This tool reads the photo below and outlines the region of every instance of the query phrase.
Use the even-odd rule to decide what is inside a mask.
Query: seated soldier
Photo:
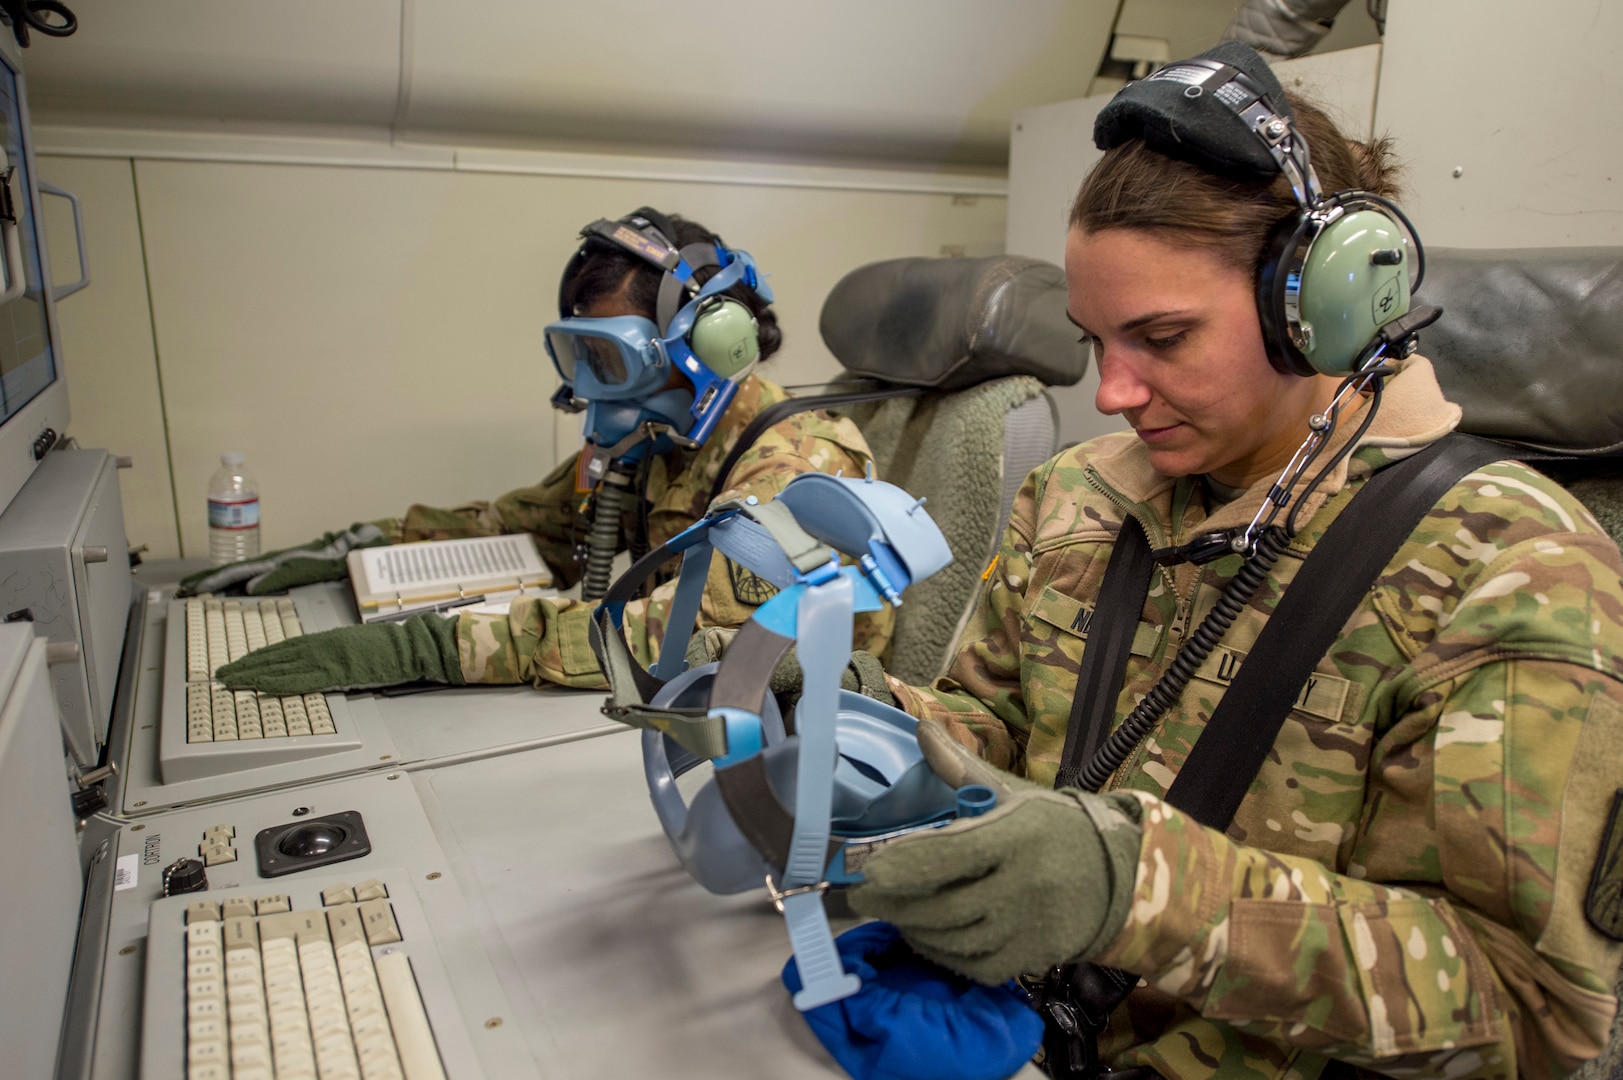
[[[699,223],[643,208],[617,222],[599,220],[583,229],[583,244],[562,273],[559,292],[560,320],[548,327],[547,347],[565,383],[553,402],[566,409],[587,409],[587,445],[537,485],[448,510],[413,505],[403,517],[376,522],[246,566],[238,564],[187,580],[193,592],[245,581],[251,594],[345,575],[345,552],[355,546],[520,532],[532,533],[557,582],[566,587],[583,578],[583,600],[521,597],[503,614],[467,610],[451,618],[431,614],[309,635],[257,650],[218,672],[226,686],[282,694],[432,681],[454,684],[544,682],[591,689],[607,686],[587,640],[589,623],[616,552],[629,549],[635,558],[692,525],[705,511],[718,475],[742,431],[763,409],[787,398],[786,391],[752,371],[782,344],[769,289],[746,252],[731,250]],[[729,469],[721,499],[771,498],[798,474],[813,471],[859,475],[872,464],[868,445],[851,421],[812,410],[791,414],[763,432]],[[774,590],[723,558],[712,566],[700,614],[704,625],[736,628]],[[674,585],[665,585],[626,609],[625,632],[631,649],[645,665],[656,657]],[[876,654],[889,643],[889,618],[878,613],[858,619],[859,643]]]
[[[1104,152],[1073,203],[1066,257],[1070,315],[1095,351],[1098,408],[1133,427],[1068,449],[1027,478],[956,662],[931,688],[891,684],[933,767],[950,785],[987,784],[1000,794],[995,811],[899,838],[866,857],[851,908],[892,923],[924,955],[988,985],[1027,975],[1049,1023],[1045,1066],[1053,1077],[1543,1077],[1564,1075],[1602,1050],[1615,1016],[1612,980],[1623,952],[1623,799],[1616,762],[1623,725],[1623,596],[1619,550],[1576,499],[1530,467],[1489,458],[1406,518],[1388,481],[1437,460],[1460,416],[1421,355],[1382,355],[1419,274],[1419,245],[1394,205],[1387,145],[1351,143],[1325,113],[1287,93],[1255,52],[1232,42],[1125,87],[1098,117],[1094,138]],[[1371,546],[1379,567],[1329,619],[1312,556]],[[1402,541],[1370,543],[1382,517]],[[1306,651],[1312,678],[1281,657]]]

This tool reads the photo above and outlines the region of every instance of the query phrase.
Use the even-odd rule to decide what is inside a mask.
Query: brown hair
[[[1114,228],[1148,230],[1170,243],[1213,250],[1231,264],[1256,276],[1261,264],[1268,235],[1276,224],[1299,207],[1283,174],[1268,180],[1235,179],[1209,173],[1190,163],[1163,155],[1136,139],[1107,151],[1086,177],[1072,206],[1069,225],[1091,233]],[[1297,128],[1310,148],[1312,165],[1326,194],[1354,188],[1391,199],[1398,193],[1398,168],[1387,137],[1366,143],[1349,140],[1321,107],[1286,92]]]

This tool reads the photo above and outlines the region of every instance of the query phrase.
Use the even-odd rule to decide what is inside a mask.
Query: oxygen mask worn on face
[[[652,321],[637,315],[605,318],[569,318],[550,325],[546,334],[547,349],[564,384],[553,402],[563,408],[583,408],[586,414],[583,471],[590,484],[602,479],[612,462],[630,467],[650,453],[664,453],[676,446],[695,448],[699,442],[686,436],[695,426],[693,384],[683,381],[671,386],[672,363]]]
[[[719,244],[694,244],[677,251],[660,243],[664,236],[655,229],[639,232],[627,223],[596,222],[586,230],[587,239],[619,247],[666,270],[655,320],[633,315],[597,318],[568,315],[546,327],[546,348],[564,384],[552,401],[560,408],[586,411],[586,449],[583,455],[583,480],[595,484],[615,465],[625,470],[651,453],[663,453],[677,446],[693,450],[707,439],[759,357],[758,324],[747,306],[724,292],[742,282],[769,304],[773,297],[748,254]],[[719,268],[701,287],[694,277],[694,270],[712,266]],[[564,274],[568,280],[583,255]]]

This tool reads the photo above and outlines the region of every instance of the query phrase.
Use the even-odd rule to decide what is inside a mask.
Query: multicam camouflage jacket
[[[457,631],[463,676],[469,682],[498,683],[547,682],[590,689],[607,687],[587,638],[595,601],[520,598],[505,613],[471,612],[459,615]],[[577,457],[571,457],[538,485],[510,492],[492,503],[475,502],[447,509],[413,505],[403,519],[380,523],[399,542],[518,532],[531,532],[560,586],[576,581],[575,544],[589,532],[591,493],[576,490]],[[658,546],[703,517],[720,467],[745,427],[762,409],[789,397],[781,387],[754,375],[745,381],[709,439],[695,452],[676,451],[652,460],[645,492],[648,546]],[[871,459],[867,443],[851,421],[817,411],[792,414],[765,431],[734,465],[720,499],[773,497],[795,476],[808,472],[862,474]],[[737,627],[773,593],[771,587],[721,556],[713,559],[700,614],[701,625]],[[645,666],[657,658],[675,582],[669,582],[626,608],[624,624],[628,645]],[[857,618],[858,646],[879,655],[890,642],[889,609]],[[626,548],[643,523],[635,509],[623,518],[619,547]]]
[[[1269,662],[1247,656],[1270,612],[1330,522],[1375,470],[1443,436],[1459,419],[1421,357],[1390,382],[1374,426],[1302,510],[1307,524],[1177,702],[1108,783],[1143,800],[1143,845],[1130,918],[1099,960],[1145,979],[1113,1017],[1099,1048],[1112,1067],[1151,1066],[1166,1077],[1317,1077],[1332,1060],[1384,1075],[1463,1078],[1560,1076],[1604,1047],[1615,1004],[1609,990],[1623,950],[1585,917],[1592,879],[1616,892],[1617,882],[1593,869],[1623,775],[1623,594],[1619,552],[1581,505],[1540,473],[1508,461],[1477,469],[1446,494],[1391,560],[1305,686],[1226,834],[1202,826],[1161,800],[1240,663]],[[953,667],[928,690],[891,683],[908,712],[942,722],[993,763],[1051,784],[1060,759],[1082,651],[1095,620],[1114,617],[1093,607],[1124,514],[1140,519],[1154,548],[1250,521],[1262,502],[1261,487],[1214,507],[1197,479],[1158,476],[1130,431],[1072,447],[1033,473],[1019,493],[1003,545]],[[1116,722],[1147,692],[1237,570],[1237,556],[1206,565],[1160,568],[1138,623]]]

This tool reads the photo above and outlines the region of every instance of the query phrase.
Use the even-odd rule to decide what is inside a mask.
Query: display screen
[[[42,296],[44,281],[39,255],[39,239],[30,203],[16,75],[6,64],[0,63],[0,142],[5,158],[0,177],[8,171],[14,225],[0,220],[0,320],[0,424],[10,417],[55,381],[56,371]],[[17,291],[16,273],[20,268],[22,277],[20,294],[8,300],[4,298]]]

